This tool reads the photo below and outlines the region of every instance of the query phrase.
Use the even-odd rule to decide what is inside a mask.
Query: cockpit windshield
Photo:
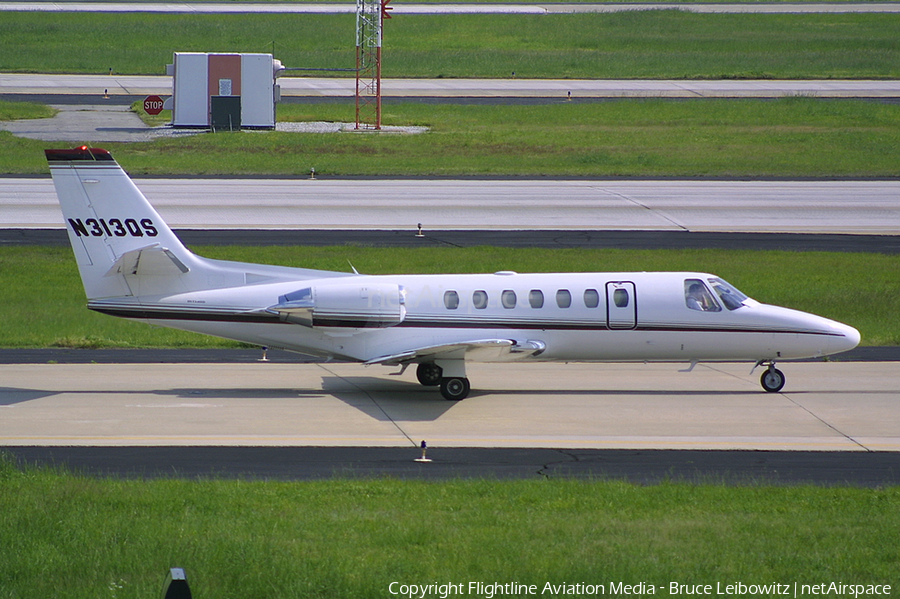
[[[727,309],[731,311],[738,309],[744,306],[744,302],[749,298],[747,296],[722,279],[718,278],[710,278],[708,280],[713,289],[720,298]]]
[[[705,281],[701,279],[688,279],[684,280],[685,298],[686,306],[693,310],[705,312],[720,312],[723,304],[730,312],[745,306],[745,301],[750,298],[722,279],[713,276]]]

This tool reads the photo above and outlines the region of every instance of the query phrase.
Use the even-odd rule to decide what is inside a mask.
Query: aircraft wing
[[[530,340],[520,344],[510,339],[481,339],[419,348],[396,354],[378,357],[365,362],[366,365],[378,364],[389,365],[397,365],[438,360],[462,359],[481,362],[498,362],[513,361],[532,356],[538,355],[546,349],[546,345],[542,341]]]

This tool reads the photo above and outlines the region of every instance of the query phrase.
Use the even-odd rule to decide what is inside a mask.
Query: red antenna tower
[[[381,60],[383,19],[391,18],[388,11],[392,9],[388,5],[391,0],[357,0],[357,58],[356,97],[356,128],[381,130]]]

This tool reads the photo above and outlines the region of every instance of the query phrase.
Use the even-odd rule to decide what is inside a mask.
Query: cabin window
[[[684,283],[685,297],[686,304],[689,309],[706,312],[720,312],[721,308],[718,303],[704,283],[698,279],[686,279]]]
[[[749,298],[744,294],[720,278],[710,278],[709,282],[722,301],[726,308],[731,311],[735,310],[744,306],[743,302]]]
[[[599,306],[600,298],[598,291],[595,289],[586,289],[584,292],[584,303],[587,308],[596,308]]]
[[[616,307],[620,308],[624,308],[628,306],[629,302],[629,294],[627,290],[622,288],[614,289],[613,296],[613,301]]]
[[[556,292],[556,301],[559,308],[569,308],[571,305],[571,293],[565,289],[561,289]]]
[[[446,308],[453,310],[458,308],[459,304],[459,297],[457,292],[452,290],[444,292],[444,303]]]
[[[542,291],[536,289],[529,292],[529,303],[532,308],[538,309],[543,307],[544,297]]]
[[[517,297],[515,291],[511,290],[504,290],[501,295],[501,302],[503,307],[507,309],[515,308],[517,301]]]
[[[482,290],[476,290],[473,294],[473,306],[477,309],[485,309],[488,304],[488,295],[486,291]]]

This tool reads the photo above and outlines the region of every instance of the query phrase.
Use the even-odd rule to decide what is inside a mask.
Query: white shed
[[[283,70],[281,63],[270,54],[231,54],[175,52],[173,64],[167,65],[167,73],[173,77],[173,95],[171,105],[173,112],[173,127],[212,127],[216,129],[231,129],[252,128],[271,129],[275,127],[275,103],[280,100],[280,90],[276,83],[276,78]]]

